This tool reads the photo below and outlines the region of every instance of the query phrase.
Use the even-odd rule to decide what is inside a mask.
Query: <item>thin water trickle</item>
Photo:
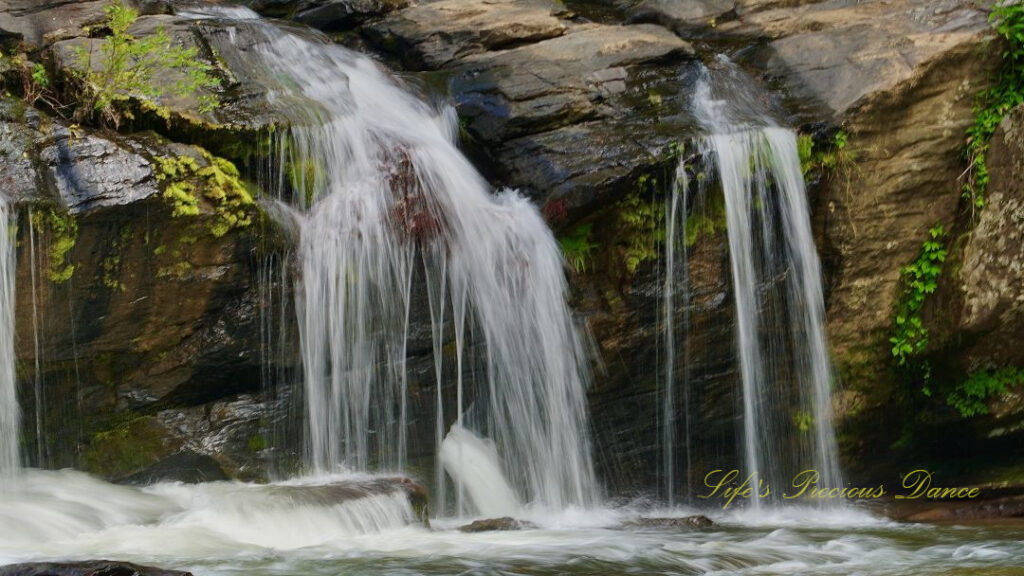
[[[19,452],[20,414],[17,396],[15,365],[16,361],[14,341],[15,320],[14,316],[15,298],[15,249],[16,241],[12,234],[14,214],[7,199],[0,195],[0,477],[11,475],[18,471],[20,466],[20,456]]]

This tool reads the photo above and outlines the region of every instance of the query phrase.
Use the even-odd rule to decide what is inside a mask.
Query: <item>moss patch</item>
[[[204,201],[211,207],[216,216],[209,228],[211,235],[220,238],[232,230],[245,228],[251,225],[255,201],[241,179],[237,168],[228,160],[214,156],[203,149],[199,149],[201,160],[191,156],[163,157],[157,159],[157,179],[164,184],[163,198],[170,205],[173,217],[199,216]]]
[[[47,277],[54,283],[63,283],[71,279],[75,270],[75,265],[68,262],[68,255],[77,243],[78,225],[74,216],[69,213],[60,211],[54,207],[45,207],[33,212],[31,218],[31,224],[37,232],[50,237],[50,242],[47,254]]]
[[[130,418],[109,430],[96,433],[92,438],[82,454],[82,465],[88,472],[107,478],[121,478],[153,464],[173,451],[174,447],[168,438],[165,428],[152,416]]]
[[[646,262],[657,260],[659,253],[659,246],[665,241],[665,220],[664,207],[658,199],[659,180],[642,174],[638,179],[634,190],[616,204],[618,241],[626,271],[631,275],[635,273],[640,265]]]

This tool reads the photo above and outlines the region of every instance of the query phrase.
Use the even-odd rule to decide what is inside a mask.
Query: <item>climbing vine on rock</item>
[[[989,19],[994,23],[997,33],[1007,41],[1006,48],[1002,53],[1002,67],[995,85],[979,94],[974,105],[974,123],[967,129],[966,152],[968,167],[964,174],[963,197],[971,203],[972,209],[979,210],[984,207],[986,189],[990,178],[985,157],[990,146],[990,139],[1008,112],[1024,101],[1024,6],[1017,2],[1004,1],[993,6]]]
[[[930,377],[930,368],[927,361],[919,359],[928,344],[928,330],[923,324],[921,312],[927,296],[935,292],[947,254],[945,246],[946,232],[942,225],[937,225],[929,230],[929,239],[923,244],[918,258],[901,270],[903,291],[897,303],[890,343],[892,344],[891,353],[898,367],[909,372],[923,381],[925,394],[929,396],[931,392],[928,384]]]

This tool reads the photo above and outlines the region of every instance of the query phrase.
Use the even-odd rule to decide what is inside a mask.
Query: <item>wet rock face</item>
[[[31,563],[11,565],[0,567],[0,576],[192,576],[189,572],[177,571],[123,562],[98,560],[93,561],[62,563]]]
[[[370,27],[369,32],[381,44],[393,43],[394,48],[402,50],[401,57],[406,64],[419,69],[436,69],[456,63],[460,59],[475,54],[536,42],[565,34],[566,26],[555,14],[561,10],[555,3],[544,0],[528,0],[521,2],[485,2],[457,0],[443,0],[438,2],[421,3],[398,13]]]
[[[107,461],[98,472],[115,477],[152,462],[131,455],[142,453],[158,459],[181,443],[148,425],[117,424],[116,414],[150,414],[155,410],[200,405],[238,393],[259,390],[261,364],[257,315],[259,300],[255,284],[257,239],[253,230],[235,230],[216,238],[212,231],[218,216],[208,205],[195,217],[175,217],[161,192],[156,159],[195,153],[191,147],[169,142],[153,134],[115,136],[78,128],[74,130],[30,111],[22,122],[2,122],[3,146],[25,162],[12,166],[11,181],[32,184],[20,189],[22,203],[17,260],[17,352],[28,445],[33,464],[58,467],[84,463],[104,430],[126,442],[101,444],[95,454],[130,458],[124,462]],[[134,435],[141,444],[133,446],[126,440]],[[39,443],[35,430],[41,430],[46,442]]]
[[[351,27],[409,5],[409,0],[248,0],[245,4],[258,12],[269,16],[293,18],[298,21],[323,30],[333,31]]]
[[[680,64],[692,59],[692,46],[662,27],[647,25],[627,26],[576,22],[562,5],[545,0],[522,2],[444,1],[420,4],[395,13],[364,31],[373,46],[397,56],[412,69],[435,71],[445,79],[457,106],[473,155],[481,156],[502,183],[519,188],[542,204],[549,199],[563,199],[573,217],[595,211],[640,174],[666,164],[664,151],[669,143],[685,137],[690,131],[689,117],[679,115],[689,94],[676,79]]]

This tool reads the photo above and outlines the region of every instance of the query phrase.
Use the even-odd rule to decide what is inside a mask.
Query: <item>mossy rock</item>
[[[154,464],[174,452],[177,447],[162,424],[153,416],[144,416],[125,421],[108,430],[96,433],[92,438],[82,454],[82,466],[90,473],[107,478],[122,478]]]

